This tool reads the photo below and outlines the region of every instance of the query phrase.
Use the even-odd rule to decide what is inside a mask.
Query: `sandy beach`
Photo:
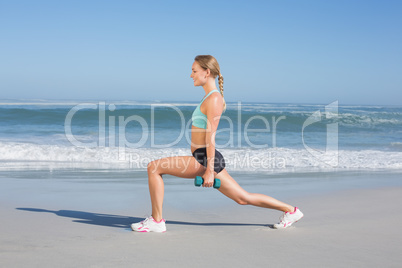
[[[175,187],[174,181],[166,186],[164,210],[168,231],[164,234],[131,232],[129,225],[133,222],[142,220],[149,211],[149,200],[146,183],[120,180],[115,181],[41,178],[25,179],[21,178],[1,178],[1,202],[0,267],[108,267],[136,267],[147,264],[159,267],[261,267],[265,266],[288,267],[398,267],[402,259],[399,254],[401,247],[399,240],[401,233],[398,227],[402,224],[402,215],[397,212],[401,202],[402,186],[380,186],[363,189],[341,189],[334,191],[309,193],[292,197],[291,193],[281,199],[301,208],[305,215],[303,219],[289,229],[281,230],[272,229],[271,225],[277,222],[281,212],[266,209],[237,205],[212,189],[192,188],[190,180],[188,186]]]
[[[0,84],[0,268],[130,268],[134,267],[193,268],[254,268],[265,267],[317,268],[348,267],[355,268],[402,267],[402,215],[399,211],[402,201],[402,36],[402,1],[82,1],[22,1],[0,1],[1,39]],[[220,172],[222,166],[244,190],[269,196],[300,209],[305,216],[289,228],[280,230],[274,229],[284,212],[265,208],[239,205],[213,188],[195,187],[194,180],[163,175],[164,187],[163,216],[168,231],[164,233],[141,233],[132,231],[131,225],[151,216],[152,208],[148,186],[148,169],[158,175],[166,173],[193,177],[202,169],[198,163],[212,169],[212,156],[215,156],[214,171]],[[218,175],[224,186],[221,190],[238,201],[248,200],[224,171]],[[160,179],[151,190],[158,211],[160,207]],[[254,195],[255,204],[267,204],[268,199]]]

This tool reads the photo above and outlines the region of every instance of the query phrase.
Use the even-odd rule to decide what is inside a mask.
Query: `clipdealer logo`
[[[138,115],[125,116],[113,114],[116,109],[116,104],[111,104],[107,105],[104,101],[97,103],[84,103],[74,106],[68,113],[65,119],[65,135],[69,142],[77,147],[106,147],[117,153],[117,157],[119,161],[132,161],[136,162],[140,161],[138,157],[130,157],[135,151],[126,151],[127,148],[134,149],[142,148],[149,141],[150,147],[161,149],[174,147],[182,138],[186,138],[188,144],[191,144],[191,133],[190,129],[191,119],[186,123],[184,113],[177,107],[170,104],[152,104],[150,108],[150,117],[148,120]],[[338,145],[338,100],[325,106],[325,113],[318,110],[311,114],[303,123],[301,131],[302,143],[307,152],[316,160],[332,167],[337,167],[339,162]],[[240,101],[237,105],[237,132],[235,129],[235,125],[232,119],[227,116],[222,116],[220,120],[227,120],[229,127],[218,130],[218,132],[229,132],[228,139],[222,148],[242,147],[242,136],[249,147],[256,149],[261,149],[268,148],[268,144],[253,144],[249,136],[250,132],[272,133],[272,148],[276,148],[277,136],[277,126],[282,120],[286,121],[286,116],[282,115],[277,118],[273,115],[271,124],[265,116],[258,115],[254,115],[243,122],[242,117],[242,107]],[[163,143],[162,144],[156,143],[155,134],[155,109],[161,106],[173,110],[177,115],[180,120],[180,134],[173,142]],[[72,122],[75,115],[82,110],[91,110],[97,113],[98,121],[98,127],[97,136],[94,140],[84,139],[84,141],[79,140],[73,133],[72,128]],[[306,129],[310,126],[320,123],[325,123],[325,132],[326,136],[325,149],[316,149],[313,144],[308,144],[306,137]],[[284,157],[279,158],[282,161],[276,161],[279,156],[271,157],[264,156],[259,155],[258,157],[266,160],[275,167],[286,167],[286,162]],[[126,136],[126,132],[128,124],[137,124],[136,137],[138,138],[137,142],[130,141]],[[263,122],[263,127],[259,129],[250,128],[250,123],[255,120]],[[240,159],[240,166],[243,166],[245,161],[249,164],[256,161],[255,157],[250,159],[246,158]],[[319,138],[320,133],[315,137]],[[322,140],[318,144],[323,144]],[[235,137],[237,134],[237,142]],[[141,154],[141,158],[145,157]]]

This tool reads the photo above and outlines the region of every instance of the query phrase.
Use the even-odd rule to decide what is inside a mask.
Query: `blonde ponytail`
[[[224,91],[223,86],[224,80],[222,75],[221,74],[220,72],[219,75],[218,80],[220,92],[222,96],[223,100],[223,111],[227,110],[226,109],[226,103],[224,97]]]

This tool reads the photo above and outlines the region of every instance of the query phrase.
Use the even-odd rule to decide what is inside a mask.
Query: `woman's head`
[[[220,67],[217,61],[214,56],[208,55],[199,55],[195,57],[195,63],[199,64],[195,68],[201,67],[201,68],[204,72],[208,72],[209,69],[210,76],[214,79],[218,76],[218,80],[220,91],[223,98],[223,77],[220,72]],[[224,100],[223,99],[224,105],[224,111],[226,108],[226,104]]]
[[[217,61],[213,56],[209,55],[197,55],[194,60],[199,64],[199,66],[205,70],[209,69],[212,77],[215,78],[220,74],[220,69],[219,65]]]

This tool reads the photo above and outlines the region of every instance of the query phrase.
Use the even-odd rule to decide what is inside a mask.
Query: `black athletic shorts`
[[[206,148],[197,148],[193,153],[193,157],[202,165],[206,167],[207,167],[207,152]],[[222,171],[225,167],[225,162],[224,158],[220,152],[215,149],[214,169],[215,172],[218,173]]]

